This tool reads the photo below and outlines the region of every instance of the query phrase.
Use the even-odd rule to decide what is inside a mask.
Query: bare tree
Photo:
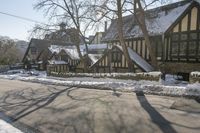
[[[134,0],[134,15],[135,17],[133,18],[136,18],[140,28],[141,28],[143,35],[144,35],[145,43],[149,51],[149,52],[151,59],[152,64],[155,70],[156,69],[157,69],[158,66],[156,57],[153,47],[152,47],[150,39],[147,28],[145,21],[145,13],[144,9],[141,4],[141,1],[139,0]],[[153,1],[151,2],[153,2],[157,1],[155,0]]]
[[[100,12],[98,13],[101,14],[101,18],[105,18],[110,20],[115,19],[117,19],[117,28],[116,26],[118,33],[119,41],[122,47],[125,58],[126,59],[128,63],[128,67],[129,71],[132,71],[134,67],[133,63],[130,58],[128,52],[127,47],[124,40],[123,27],[123,20],[122,15],[128,11],[126,10],[132,10],[129,8],[125,8],[126,6],[127,0],[104,0],[95,5],[96,9],[95,7],[96,12]]]
[[[94,8],[90,0],[38,0],[38,2],[35,6],[35,9],[42,10],[40,9],[44,9],[44,13],[48,16],[49,16],[49,20],[54,22],[54,21],[58,22],[59,21],[65,21],[67,26],[70,27],[75,27],[77,31],[80,36],[76,37],[76,46],[79,56],[82,61],[83,59],[85,63],[84,67],[86,73],[88,70],[87,58],[88,50],[87,43],[85,35],[87,33],[88,29],[90,29],[95,26],[95,25],[98,21],[96,20],[94,12]],[[80,39],[82,39],[84,41],[86,50],[86,56],[83,56],[80,49]],[[42,29],[43,30],[47,28]]]
[[[122,5],[121,0],[117,0],[117,7],[118,11],[117,9],[118,22],[117,20],[118,24],[118,28],[117,26],[118,30],[118,34],[120,43],[123,49],[123,52],[126,59],[128,63],[128,67],[129,71],[133,71],[132,70],[134,66],[131,60],[130,61],[130,57],[124,40],[123,30],[123,26],[122,11]]]

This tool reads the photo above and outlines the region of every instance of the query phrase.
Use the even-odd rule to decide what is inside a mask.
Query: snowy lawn
[[[188,82],[178,81],[175,77],[171,75],[167,75],[165,81],[161,80],[159,81],[155,81],[139,80],[141,81],[129,80],[116,79],[108,78],[103,78],[81,77],[62,78],[54,77],[48,77],[45,72],[39,72],[34,70],[32,71],[17,70],[13,71],[9,71],[8,73],[0,75],[0,78],[3,78],[13,80],[18,80],[30,82],[35,82],[45,84],[57,85],[68,86],[72,86],[77,87],[101,89],[121,91],[129,92],[142,91],[145,93],[152,94],[164,95],[175,96],[197,97],[200,97],[200,84],[198,83],[192,84],[188,84]]]

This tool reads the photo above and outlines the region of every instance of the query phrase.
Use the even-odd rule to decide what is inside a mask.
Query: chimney
[[[59,24],[60,28],[60,30],[65,30],[66,28],[66,24],[63,22]]]
[[[105,21],[104,33],[105,32],[107,31],[107,21]]]

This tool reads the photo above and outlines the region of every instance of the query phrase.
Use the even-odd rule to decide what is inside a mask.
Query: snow
[[[152,71],[153,71],[153,67],[140,56],[130,48],[128,46],[128,52],[131,59],[133,61],[140,67],[147,72]]]
[[[53,53],[59,54],[63,49],[65,53],[73,60],[80,60],[79,54],[77,49],[76,46],[65,46],[55,45],[51,45],[51,46],[47,48]],[[107,44],[90,44],[89,46],[88,44],[88,49],[92,51],[93,50],[103,50],[107,48]],[[90,56],[93,63],[97,61],[97,60],[100,55],[95,54],[93,55],[91,54]],[[84,56],[86,54],[85,52],[86,50],[85,45],[80,45],[80,50],[82,55]]]
[[[47,48],[52,52],[50,53],[55,53],[58,54],[62,49],[60,48],[64,46],[55,45],[51,45],[51,46]]]
[[[198,71],[193,71],[195,72],[191,72],[190,75],[196,77],[200,77],[200,72]]]
[[[67,62],[60,60],[61,61],[57,60],[49,60],[48,63],[52,65],[55,64],[59,65],[66,64],[67,64]]]
[[[178,96],[200,96],[200,84],[198,83],[193,84],[189,84],[186,82],[182,82],[177,80],[172,76],[170,75],[166,76],[166,81],[160,80],[161,81],[157,81],[139,80],[140,81],[132,80],[128,80],[109,78],[106,77],[106,73],[104,79],[103,77],[99,78],[87,77],[71,77],[67,78],[49,77],[46,76],[45,72],[40,72],[32,70],[33,71],[26,72],[28,71],[23,71],[19,73],[11,74],[12,73],[6,74],[2,74],[1,73],[0,78],[14,80],[18,80],[30,82],[35,82],[45,84],[59,85],[66,86],[70,86],[95,89],[100,89],[115,90],[129,92],[139,91],[143,91],[144,93],[161,95]],[[148,74],[154,76],[155,76],[159,74],[159,72],[152,72]],[[130,75],[134,73],[132,73],[128,73],[125,75]],[[118,75],[114,73],[111,75],[116,76]]]
[[[88,49],[91,50],[96,50],[103,49],[107,49],[108,45],[106,44],[90,44],[89,46],[88,44]]]
[[[68,48],[63,48],[63,49],[66,53],[69,57],[70,56],[71,59],[74,60],[79,60],[80,59],[79,56],[78,52],[76,48],[70,48],[72,49]],[[83,53],[82,54],[83,56]]]
[[[23,133],[18,129],[17,129],[8,123],[0,119],[0,133]]]

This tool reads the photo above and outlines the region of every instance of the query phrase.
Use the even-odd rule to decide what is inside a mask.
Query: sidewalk
[[[18,129],[17,129],[8,123],[0,119],[0,133],[23,133]]]

